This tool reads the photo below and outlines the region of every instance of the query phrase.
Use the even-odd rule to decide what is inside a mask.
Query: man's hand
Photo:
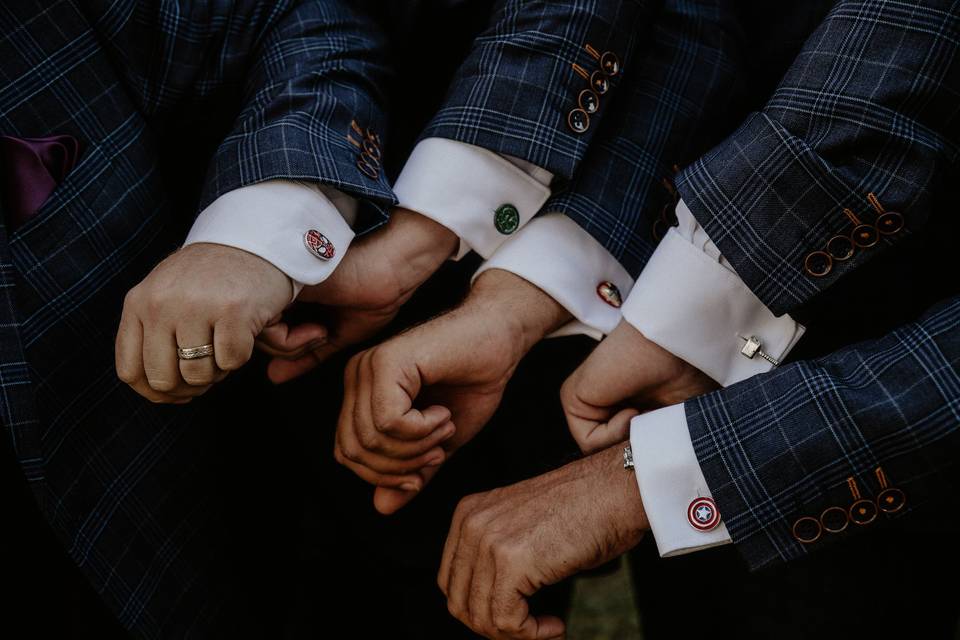
[[[147,277],[126,295],[116,342],[116,367],[119,378],[150,401],[183,403],[201,394],[231,371],[249,361],[256,336],[273,321],[290,302],[292,291],[290,278],[270,263],[245,251],[217,244],[198,243],[183,248],[162,261]],[[288,342],[292,347],[301,348],[324,341],[326,330],[317,324],[299,327],[299,333]],[[194,347],[214,344],[214,356],[193,360],[178,360],[177,347]]]
[[[281,383],[303,375],[340,350],[373,337],[389,323],[413,294],[450,256],[457,249],[458,239],[453,232],[436,222],[412,211],[397,208],[385,226],[354,242],[332,275],[319,285],[305,287],[298,297],[299,301],[326,306],[331,313],[332,319],[327,340],[317,348],[304,353],[300,348],[299,329],[281,322],[267,328],[258,341],[258,347],[275,357],[268,366],[268,376],[274,383]]]
[[[526,599],[542,588],[583,570],[595,567],[626,552],[637,544],[648,525],[634,473],[622,466],[622,447],[615,447],[515,485],[463,498],[455,513],[443,553],[438,580],[452,614],[476,632],[490,639],[541,640],[562,637],[564,623],[556,617],[532,615]]]
[[[344,402],[339,422],[334,457],[369,482],[379,486],[373,502],[381,513],[392,513],[407,503],[431,479],[447,456],[475,436],[497,409],[506,385],[520,360],[534,344],[568,319],[568,313],[548,295],[521,278],[503,270],[489,270],[478,277],[462,306],[355,356],[346,367]]]
[[[585,453],[596,451],[628,438],[630,420],[640,412],[682,402],[689,398],[715,389],[718,385],[705,374],[646,338],[624,319],[603,341],[565,382],[561,390],[561,400],[572,435]]]

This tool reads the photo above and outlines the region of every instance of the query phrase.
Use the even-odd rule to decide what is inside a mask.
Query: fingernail
[[[310,341],[307,345],[307,350],[314,350],[326,344],[327,340],[324,338],[321,338]]]
[[[442,439],[447,439],[455,433],[456,429],[454,423],[449,423],[444,428],[442,432]]]
[[[419,491],[419,486],[415,483],[411,482],[401,483],[400,488],[401,490],[411,492],[415,492]]]
[[[433,455],[428,458],[425,463],[426,466],[436,466],[442,463],[444,459],[444,454],[439,453],[434,455]]]

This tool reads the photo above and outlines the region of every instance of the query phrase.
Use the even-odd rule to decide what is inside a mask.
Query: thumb
[[[528,637],[538,640],[557,640],[563,637],[565,630],[565,625],[561,618],[554,616],[530,616],[524,624],[522,630],[531,634]]]
[[[283,321],[265,327],[257,338],[257,346],[262,351],[276,357],[296,359],[308,352],[316,349],[327,341],[328,330],[325,326],[314,323],[303,323],[291,326]]]
[[[405,506],[414,498],[418,495],[419,491],[408,491],[387,487],[377,487],[375,491],[373,501],[375,510],[384,515],[391,515]],[[418,473],[423,481],[421,486],[421,490],[433,477],[439,469],[439,466],[423,467]]]
[[[594,423],[593,427],[581,433],[580,437],[575,437],[584,454],[589,454],[612,446],[629,438],[630,426],[630,421],[641,412],[632,408],[625,408],[618,412],[606,422]]]

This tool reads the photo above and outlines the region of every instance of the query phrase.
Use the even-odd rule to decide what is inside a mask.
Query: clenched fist
[[[374,506],[383,513],[394,512],[413,498],[451,453],[474,437],[488,421],[500,403],[506,385],[520,360],[535,343],[568,319],[568,313],[549,296],[528,282],[506,271],[490,270],[480,275],[462,306],[355,356],[345,370],[345,398],[338,426],[335,450],[337,460],[377,487]]]
[[[269,262],[242,250],[215,244],[199,243],[184,247],[164,260],[126,296],[116,342],[116,367],[119,378],[150,401],[181,403],[201,394],[230,371],[239,368],[249,360],[256,338],[266,326],[277,320],[283,309],[291,302],[292,286],[289,278]],[[298,338],[303,349],[324,340],[326,332],[319,324],[301,328]],[[210,344],[214,345],[214,355],[190,360],[178,360],[177,347],[196,347]]]
[[[640,412],[682,402],[689,398],[715,389],[718,385],[705,374],[648,339],[625,320],[621,320],[613,332],[602,341],[591,354],[565,382],[561,389],[561,400],[572,435],[585,454],[602,449],[629,438],[629,421]]]

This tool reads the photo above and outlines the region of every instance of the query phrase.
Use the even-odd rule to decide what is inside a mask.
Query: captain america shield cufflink
[[[692,501],[688,507],[687,515],[689,523],[696,529],[703,532],[708,532],[716,528],[720,522],[720,515],[715,503],[711,498],[699,497]]]

